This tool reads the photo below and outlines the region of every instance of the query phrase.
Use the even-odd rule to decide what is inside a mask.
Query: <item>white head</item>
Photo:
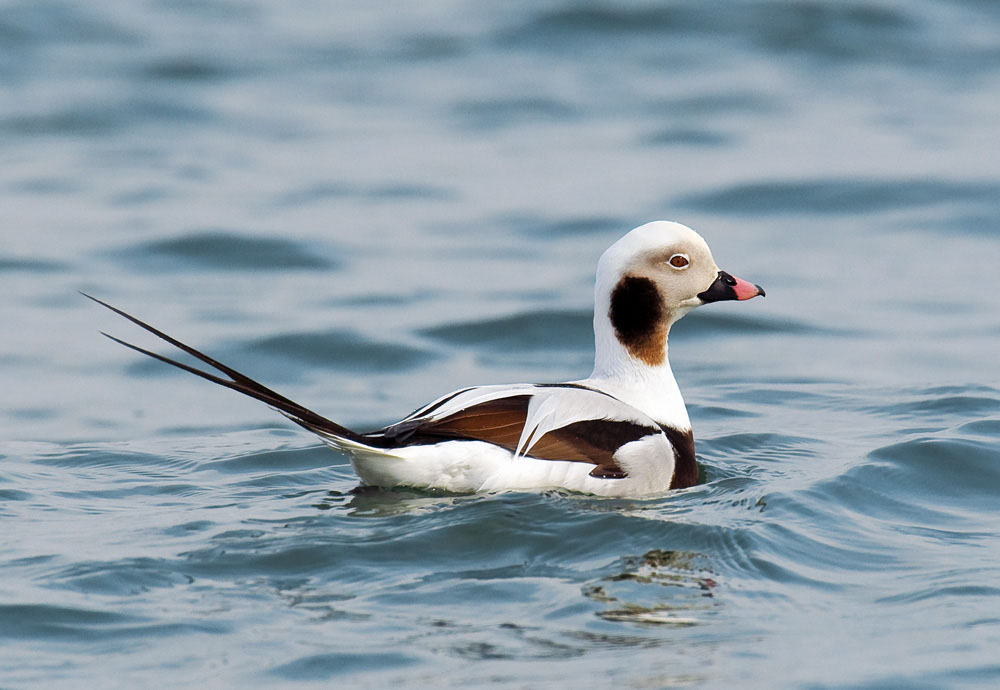
[[[677,222],[655,221],[636,228],[614,243],[600,258],[597,271],[594,321],[596,344],[594,376],[612,376],[624,369],[668,367],[666,355],[667,337],[671,325],[695,307],[709,302],[729,299],[742,300],[765,294],[763,289],[719,270],[705,241],[693,230]]]

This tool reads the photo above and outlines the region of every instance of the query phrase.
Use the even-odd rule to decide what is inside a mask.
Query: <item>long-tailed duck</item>
[[[325,418],[101,300],[87,296],[208,365],[218,373],[201,370],[110,336],[122,345],[266,403],[296,423],[318,435],[328,445],[347,454],[363,484],[384,487],[403,486],[459,492],[475,492],[559,488],[605,496],[645,496],[694,485],[699,477],[689,416],[667,359],[667,340],[671,325],[697,306],[723,300],[746,300],[766,294],[762,288],[719,270],[705,241],[691,229],[675,222],[655,221],[633,229],[604,252],[598,263],[595,292],[595,363],[592,375],[578,382],[477,386],[447,394],[386,428],[361,434]]]

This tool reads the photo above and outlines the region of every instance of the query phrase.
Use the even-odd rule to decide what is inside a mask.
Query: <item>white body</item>
[[[652,425],[657,423],[635,408],[603,393],[577,388],[538,388],[528,383],[508,386],[487,386],[472,388],[456,396],[425,417],[422,412],[437,405],[436,401],[403,420],[444,418],[478,403],[514,395],[533,395],[528,417],[517,450],[512,452],[492,443],[463,439],[424,445],[413,445],[387,450],[337,436],[321,434],[325,442],[348,455],[355,470],[365,484],[380,486],[406,486],[464,492],[558,488],[605,496],[631,496],[661,493],[669,489],[674,469],[673,448],[665,435],[654,435],[622,445],[614,455],[617,464],[629,474],[623,479],[607,479],[590,476],[593,465],[581,462],[536,459],[530,456],[532,445],[547,432],[581,420],[594,419],[628,421]],[[597,383],[588,379],[580,384]]]

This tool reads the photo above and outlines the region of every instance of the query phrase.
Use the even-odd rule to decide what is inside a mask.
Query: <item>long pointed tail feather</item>
[[[129,314],[95,297],[81,292],[80,294],[125,318],[154,335],[229,377],[225,378],[135,345],[103,332],[104,336],[128,348],[222,386],[226,387],[263,402],[277,410],[297,424],[328,439],[332,437],[346,439],[358,444],[367,445],[366,440],[362,435],[342,426],[283,396],[260,383],[183,343]]]

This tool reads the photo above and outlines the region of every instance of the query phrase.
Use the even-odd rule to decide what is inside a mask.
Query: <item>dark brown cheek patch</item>
[[[666,311],[661,297],[653,281],[647,278],[625,275],[612,291],[609,316],[617,337],[631,355],[652,366],[662,364],[665,359],[666,321]]]

